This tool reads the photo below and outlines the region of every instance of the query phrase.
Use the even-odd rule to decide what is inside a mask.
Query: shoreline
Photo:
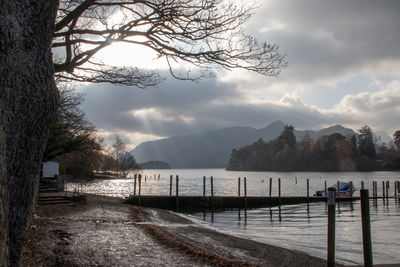
[[[223,233],[199,225],[179,215],[168,211],[145,208],[124,204],[122,198],[88,195],[88,202],[84,204],[79,204],[75,207],[69,206],[46,206],[38,207],[29,226],[23,251],[22,266],[144,266],[161,264],[167,266],[239,266],[325,266],[327,261],[301,252],[266,244]]]

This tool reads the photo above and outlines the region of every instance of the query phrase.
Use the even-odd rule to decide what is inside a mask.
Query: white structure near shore
[[[58,177],[59,173],[59,162],[49,161],[47,162],[43,162],[42,165],[42,173],[41,177],[44,178],[53,178],[57,175]]]

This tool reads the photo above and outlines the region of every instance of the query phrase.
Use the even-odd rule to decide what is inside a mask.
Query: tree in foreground
[[[252,9],[237,3],[213,0],[122,0],[118,1],[106,0],[47,0],[27,1],[4,0],[0,2],[0,82],[0,186],[0,261],[3,266],[18,266],[28,220],[27,216],[32,200],[34,188],[37,183],[40,163],[48,136],[50,126],[55,117],[58,104],[58,94],[54,80],[55,74],[59,79],[92,82],[106,82],[144,87],[155,85],[163,80],[156,71],[142,70],[137,68],[108,66],[95,58],[96,53],[115,42],[123,42],[138,46],[144,46],[154,50],[159,58],[164,58],[169,65],[172,76],[176,78],[194,80],[210,76],[213,67],[218,66],[229,70],[237,68],[241,68],[262,74],[275,76],[286,64],[284,57],[277,52],[278,46],[260,42],[249,36],[244,34],[241,28],[251,15]],[[176,72],[176,63],[185,63],[200,68],[195,72]],[[53,61],[51,48],[65,51]]]

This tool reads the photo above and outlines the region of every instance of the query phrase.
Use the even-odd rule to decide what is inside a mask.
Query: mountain
[[[356,134],[352,129],[346,128],[340,125],[336,125],[326,128],[322,129],[318,131],[307,130],[305,131],[299,131],[295,130],[294,132],[297,140],[301,140],[304,136],[308,135],[312,139],[316,140],[320,137],[326,135],[330,135],[335,133],[339,133],[346,137]]]
[[[252,143],[261,138],[265,141],[269,141],[279,136],[285,125],[282,121],[276,121],[263,128],[259,129],[255,129],[251,127],[233,127],[182,136],[176,136],[154,141],[143,142],[130,152],[135,158],[137,162],[156,161],[165,161],[173,168],[224,168],[227,164],[232,150],[239,148]],[[316,139],[323,135],[330,134],[334,132],[342,133],[345,136],[351,133],[356,134],[351,130],[337,125],[318,131],[295,131],[296,136],[301,138],[307,134],[312,138]]]
[[[140,163],[139,164],[140,168],[143,169],[171,169],[171,168],[167,162],[161,161],[146,161],[148,162]]]

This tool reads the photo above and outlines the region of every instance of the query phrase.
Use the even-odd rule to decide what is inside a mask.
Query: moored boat
[[[330,188],[334,188],[336,189],[336,193],[338,191],[340,196],[350,196],[350,184],[346,182],[339,182],[339,191],[338,188],[338,187],[337,183],[329,187]],[[318,190],[320,191],[316,191],[315,194],[317,196],[327,196],[327,190]],[[353,194],[351,195],[354,195],[354,193],[357,189],[356,188],[353,184],[351,189]]]

